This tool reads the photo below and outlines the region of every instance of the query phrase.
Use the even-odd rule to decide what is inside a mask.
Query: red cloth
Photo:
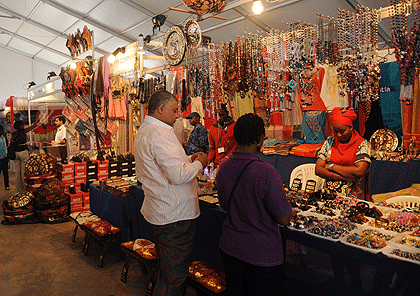
[[[339,165],[348,166],[352,166],[356,158],[356,153],[359,146],[365,139],[359,135],[358,131],[353,130],[351,138],[349,142],[344,144],[339,142],[335,140],[332,148],[331,149],[331,162]]]
[[[323,144],[301,144],[297,146],[292,148],[289,153],[297,156],[308,157],[316,158],[315,157],[317,152],[321,149],[322,145]]]
[[[14,117],[13,102],[13,96],[11,96],[7,99],[6,104],[7,105],[5,106],[10,107],[11,111],[11,119],[10,117],[11,125],[11,131],[13,132]]]
[[[346,125],[352,127],[353,125],[353,121],[357,118],[357,114],[351,109],[336,107],[332,110],[331,115],[331,124],[341,124]]]

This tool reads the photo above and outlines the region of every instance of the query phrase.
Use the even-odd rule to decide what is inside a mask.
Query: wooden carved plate
[[[168,29],[165,35],[163,43],[163,54],[167,62],[171,65],[178,65],[183,59],[185,54],[186,46],[186,38],[184,33],[180,26],[173,26]]]
[[[201,30],[199,25],[197,21],[193,20],[188,20],[184,28],[186,35],[187,41],[187,45],[192,48],[196,48],[201,44],[202,38]]]
[[[397,148],[398,144],[398,138],[396,134],[391,130],[387,129],[379,129],[371,136],[370,141],[371,146],[373,150],[389,152],[392,152]]]

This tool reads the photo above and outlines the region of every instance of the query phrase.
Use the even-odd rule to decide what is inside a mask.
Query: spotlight
[[[112,53],[110,56],[109,54],[107,61],[112,64],[115,60],[115,57]]]
[[[77,65],[76,62],[72,62],[70,65],[71,70],[72,69],[76,69]]]
[[[50,72],[48,72],[47,80],[50,80],[51,77],[54,77],[58,75],[53,71]]]
[[[261,14],[263,12],[264,8],[261,0],[257,0],[253,1],[252,11],[257,15]]]
[[[31,87],[36,85],[37,84],[33,81],[30,81],[28,84],[28,89],[31,88]]]

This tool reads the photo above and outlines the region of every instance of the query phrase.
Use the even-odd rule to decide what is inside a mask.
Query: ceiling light
[[[72,62],[70,65],[71,70],[72,69],[76,69],[77,65],[76,62]]]
[[[262,2],[263,1],[257,0],[255,1],[253,1],[252,11],[257,15],[261,14],[263,12],[264,8]]]
[[[115,61],[115,57],[112,53],[111,55],[109,55],[107,60],[109,63],[113,63]]]

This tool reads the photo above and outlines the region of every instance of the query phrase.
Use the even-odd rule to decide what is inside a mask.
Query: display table
[[[89,187],[90,209],[94,214],[116,226],[121,229],[121,242],[132,240],[139,236],[138,227],[133,225],[138,225],[137,220],[139,215],[137,214],[140,210],[142,199],[140,204],[134,199],[134,195],[129,195],[126,197],[119,197],[99,189],[91,184]]]
[[[144,193],[140,186],[130,186],[130,196],[124,198],[116,197],[91,185],[90,190],[91,211],[103,219],[104,219],[116,226],[120,227],[124,236],[123,241],[132,240],[138,238],[144,238],[154,241],[153,233],[149,224],[140,213],[141,205],[144,199]],[[378,267],[382,270],[390,270],[405,275],[420,275],[420,265],[387,257],[381,253],[377,254],[368,252],[357,248],[340,243],[312,236],[302,232],[291,230],[282,226],[281,231],[284,239],[296,242],[330,254],[345,254],[353,259],[367,264],[371,264]],[[201,214],[197,220],[197,227],[194,246],[191,259],[204,261],[212,264],[223,269],[223,263],[219,251],[219,241],[222,229],[222,225],[226,217],[226,212],[217,206],[210,206],[200,203],[200,208]]]
[[[404,162],[383,161],[373,160],[370,169],[370,194],[372,195],[381,193],[392,192],[410,187],[413,183],[420,183],[420,161]],[[317,159],[290,155],[286,156],[274,155],[266,155],[260,154],[263,161],[274,166],[281,176],[284,183],[289,185],[290,175],[294,168],[302,164],[309,163],[315,163]]]

